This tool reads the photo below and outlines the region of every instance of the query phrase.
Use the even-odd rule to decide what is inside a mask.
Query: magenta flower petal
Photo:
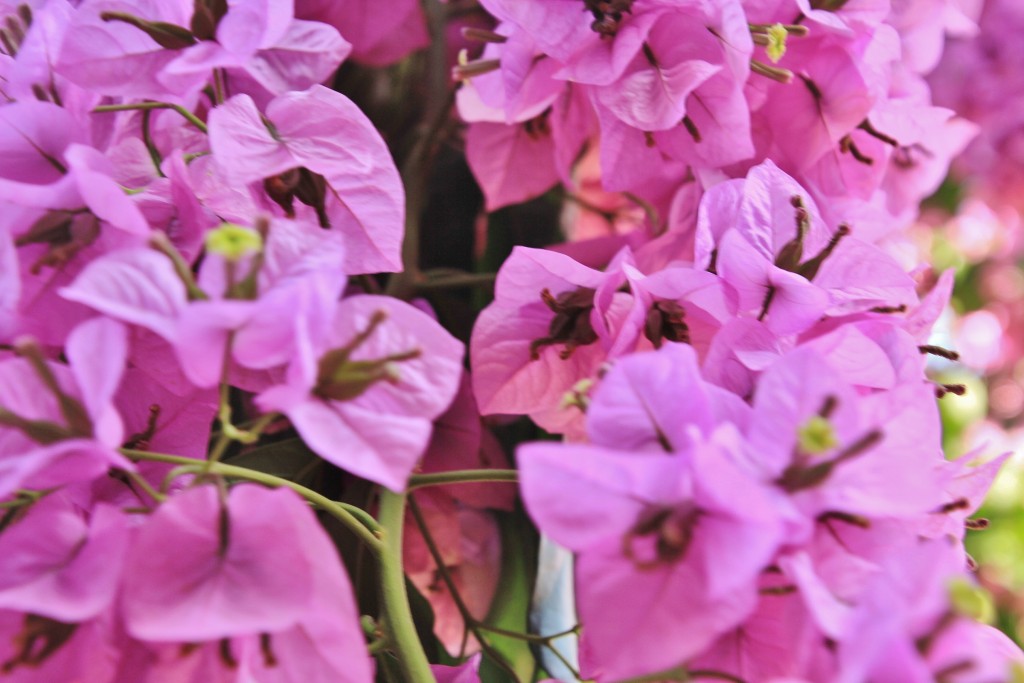
[[[0,535],[0,608],[18,610],[67,622],[77,622],[96,617],[114,601],[129,540],[127,518],[118,508],[102,505],[95,507],[88,522],[68,499],[59,494],[52,494],[32,506],[27,515]]]
[[[470,125],[466,137],[466,148],[467,160],[486,197],[486,207],[489,212],[507,205],[519,203],[540,195],[555,185],[559,179],[554,162],[555,146],[549,131],[529,129],[529,124],[506,125],[501,123],[478,122]]]
[[[63,297],[86,305],[114,318],[145,327],[169,340],[175,337],[173,321],[187,303],[186,288],[167,257],[151,249],[140,248],[120,250],[88,265],[70,287],[60,290]]]
[[[303,167],[324,177],[331,190],[326,208],[331,224],[346,236],[346,269],[351,273],[394,271],[401,267],[400,251],[404,217],[404,194],[399,176],[385,144],[364,114],[345,96],[321,86],[315,86],[303,92],[290,92],[275,99],[267,106],[266,115],[276,130],[273,136],[263,123],[254,102],[246,95],[238,95],[210,113],[211,146],[218,163],[235,182],[256,182],[296,167]]]
[[[254,485],[235,486],[224,501],[219,500],[217,487],[207,485],[188,490],[169,499],[138,530],[126,564],[123,611],[128,633],[141,640],[192,642],[256,633],[280,631],[294,626],[308,610],[313,572],[312,561],[297,538],[290,507],[306,505],[287,489],[270,490]]]

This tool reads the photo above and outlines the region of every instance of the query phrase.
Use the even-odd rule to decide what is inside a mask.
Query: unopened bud
[[[990,595],[984,589],[964,578],[958,577],[951,581],[948,587],[948,594],[952,609],[961,616],[973,619],[985,623],[991,623],[995,614],[995,610]]]
[[[263,241],[259,232],[250,228],[231,223],[224,223],[217,228],[207,233],[205,239],[205,245],[208,252],[219,255],[229,261],[236,262],[247,256],[258,252],[262,249]]]

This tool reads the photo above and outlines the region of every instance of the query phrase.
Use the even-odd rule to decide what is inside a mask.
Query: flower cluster
[[[625,249],[605,272],[592,271],[559,254],[523,249],[513,254],[498,277],[496,302],[481,316],[472,346],[475,379],[486,411],[529,413],[548,429],[565,431],[571,444],[532,444],[519,449],[523,500],[540,529],[576,554],[576,593],[582,626],[583,676],[612,681],[686,666],[756,681],[786,676],[814,680],[982,680],[941,673],[954,663],[967,672],[1010,671],[1000,634],[957,611],[947,592],[972,588],[961,540],[1001,459],[979,468],[943,459],[936,397],[962,387],[935,385],[925,375],[926,354],[952,355],[927,343],[927,335],[949,295],[950,277],[919,300],[912,281],[893,258],[845,226],[829,231],[808,194],[778,168],[767,162],[706,192],[700,204],[694,263],[675,262],[648,276]],[[972,647],[963,651],[960,634],[948,641],[947,631],[971,634]]]
[[[1002,0],[988,0],[979,21],[980,30],[951,42],[929,80],[937,101],[962,113],[981,126],[981,132],[954,166],[955,171],[967,184],[972,193],[999,207],[1005,204],[1020,210],[1021,167],[1024,162],[1024,122],[1019,104],[1024,94],[1024,82],[1017,67],[1022,57],[1018,43],[998,39],[1004,32],[1017,30],[1024,25],[1024,12],[1019,4]]]
[[[489,42],[480,59],[455,67],[467,84],[459,93],[460,114],[473,123],[467,135],[467,156],[492,209],[538,195],[559,182],[575,189],[574,162],[588,149],[598,149],[604,188],[630,193],[669,217],[647,226],[647,236],[692,231],[695,200],[706,188],[770,158],[799,181],[832,218],[876,218],[880,210],[894,219],[874,222],[881,232],[895,232],[915,217],[919,200],[938,185],[950,160],[973,136],[975,128],[946,109],[932,106],[923,74],[935,66],[945,31],[974,25],[947,3],[910,3],[776,0],[677,1],[605,0],[483,0],[498,22],[493,32],[471,34]]]
[[[0,523],[0,671],[12,680],[173,681],[371,681],[373,672],[350,583],[334,547],[305,502],[291,490],[227,484],[218,461],[233,444],[249,444],[284,417],[310,450],[352,474],[400,492],[430,442],[433,421],[446,411],[461,383],[463,347],[424,310],[366,287],[349,286],[349,276],[401,270],[404,190],[388,148],[370,121],[349,98],[322,85],[353,49],[334,26],[351,16],[366,60],[397,60],[402,52],[360,32],[369,4],[330,23],[299,18],[325,10],[286,2],[53,1],[3,6],[3,104],[0,108],[3,303],[0,309],[0,496],[4,508]],[[243,407],[252,424],[235,424]]]
[[[465,80],[459,109],[470,121],[466,154],[492,208],[538,195],[560,181],[572,192],[582,180],[573,164],[597,150],[602,186],[648,209],[632,234],[611,217],[607,239],[556,250],[516,249],[498,272],[494,302],[479,317],[471,344],[473,379],[483,412],[525,414],[569,443],[526,445],[518,453],[524,503],[540,530],[574,553],[583,676],[605,682],[652,675],[751,681],[1007,680],[1024,659],[1007,640],[965,607],[976,590],[961,541],[1003,457],[980,467],[943,458],[937,398],[964,387],[936,384],[926,375],[926,356],[957,357],[927,340],[949,297],[953,273],[946,273],[923,298],[903,230],[975,128],[932,104],[923,77],[937,63],[944,32],[972,26],[967,16],[874,3],[504,2],[483,2],[498,21],[481,58],[455,68]],[[600,195],[597,207],[617,206]]]

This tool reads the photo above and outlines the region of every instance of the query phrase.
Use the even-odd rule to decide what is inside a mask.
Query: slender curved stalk
[[[216,462],[216,463],[179,456],[129,449],[119,449],[120,453],[133,460],[142,461],[162,462],[179,465],[194,466],[198,471],[246,480],[277,488],[284,487],[291,489],[310,502],[339,520],[376,554],[381,555],[385,546],[376,534],[381,533],[380,526],[364,513],[358,516],[349,510],[350,506],[332,500],[313,490],[286,479],[247,468]]]
[[[418,488],[441,485],[465,483],[494,482],[506,482],[513,483],[518,482],[518,472],[514,470],[488,469],[477,469],[473,470],[461,470],[415,475],[410,478],[407,488],[408,492]]]
[[[183,107],[175,104],[160,102],[142,102],[140,103],[119,104],[111,105],[101,105],[93,108],[92,113],[100,113],[137,110],[144,111],[158,109],[170,109],[175,111],[203,133],[207,133],[207,126],[194,114]]]
[[[416,631],[410,608],[402,562],[402,536],[407,495],[382,489],[379,506],[379,521],[382,527],[383,548],[379,555],[382,605],[384,614],[384,624],[390,644],[396,655],[406,683],[431,683],[435,680]]]

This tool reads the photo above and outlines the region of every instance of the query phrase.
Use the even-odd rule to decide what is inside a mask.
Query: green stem
[[[464,273],[466,274],[455,275],[425,280],[415,283],[417,289],[423,291],[446,289],[485,287],[493,288],[496,278],[496,273]]]
[[[213,88],[215,100],[215,105],[220,105],[226,100],[226,93],[225,74],[223,69],[214,69],[213,74]]]
[[[379,520],[383,530],[383,547],[379,555],[382,605],[388,638],[398,659],[406,683],[431,683],[435,680],[416,631],[410,608],[402,562],[402,535],[407,494],[382,489],[379,506]]]
[[[578,634],[580,628],[578,625],[568,630],[545,636],[536,634],[524,633],[513,631],[491,626],[483,622],[476,622],[476,626],[483,630],[508,637],[542,645],[548,644],[552,641],[562,637]]]
[[[185,285],[190,301],[205,300],[209,298],[198,285],[192,272],[191,266],[184,258],[164,232],[155,231],[150,235],[149,242],[150,246],[167,257],[171,262],[177,275]]]
[[[619,683],[657,683],[663,681],[675,681],[686,682],[698,677],[726,681],[733,683],[747,683],[741,678],[725,672],[703,669],[688,670],[684,667],[680,666],[671,669],[643,676],[626,679]]]
[[[242,467],[220,463],[212,463],[208,465],[204,461],[178,456],[123,448],[118,451],[132,460],[139,461],[163,462],[178,465],[194,466],[196,471],[251,481],[275,488],[284,487],[291,489],[308,501],[331,515],[341,522],[372,550],[379,555],[384,551],[384,545],[377,535],[381,529],[375,522],[371,525],[372,518],[367,515],[358,517],[349,510],[349,506],[334,501],[313,490],[283,478]]]
[[[461,470],[415,475],[410,478],[407,490],[411,491],[418,488],[441,485],[484,482],[506,482],[513,483],[518,482],[518,472],[514,470],[490,469],[477,469],[475,470]]]
[[[165,495],[155,489],[145,478],[145,477],[136,472],[128,472],[128,474],[134,484],[138,485],[154,502],[162,502],[166,497]]]
[[[179,114],[203,133],[207,133],[207,128],[206,124],[191,112],[179,105],[175,104],[160,102],[142,102],[138,103],[107,105],[103,105],[93,108],[92,113],[100,113],[137,110],[144,111],[158,109],[171,109]]]
[[[670,669],[647,675],[623,679],[618,683],[657,683],[661,681],[680,681],[684,682],[690,679],[689,675],[684,667],[679,666]]]
[[[390,277],[387,286],[387,293],[398,298],[411,298],[420,279],[420,233],[422,213],[427,200],[427,183],[433,153],[440,133],[449,120],[449,111],[454,102],[454,89],[451,83],[447,61],[446,38],[447,25],[444,5],[437,0],[424,0],[423,8],[431,38],[426,57],[427,100],[421,125],[423,131],[400,168],[400,172],[406,195],[406,216],[405,229],[401,251],[403,270]]]
[[[141,123],[142,133],[142,139],[157,172],[162,177],[166,177],[161,169],[162,159],[159,151],[152,139],[150,127],[150,121],[152,110],[144,110]]]
[[[210,469],[214,464],[218,463],[230,444],[232,443],[232,439],[225,429],[220,435],[209,453],[205,463],[207,472],[211,471]]]
[[[718,680],[728,681],[732,683],[746,683],[742,678],[723,672],[712,670],[689,670],[688,675],[692,678],[698,677],[711,678]]]

